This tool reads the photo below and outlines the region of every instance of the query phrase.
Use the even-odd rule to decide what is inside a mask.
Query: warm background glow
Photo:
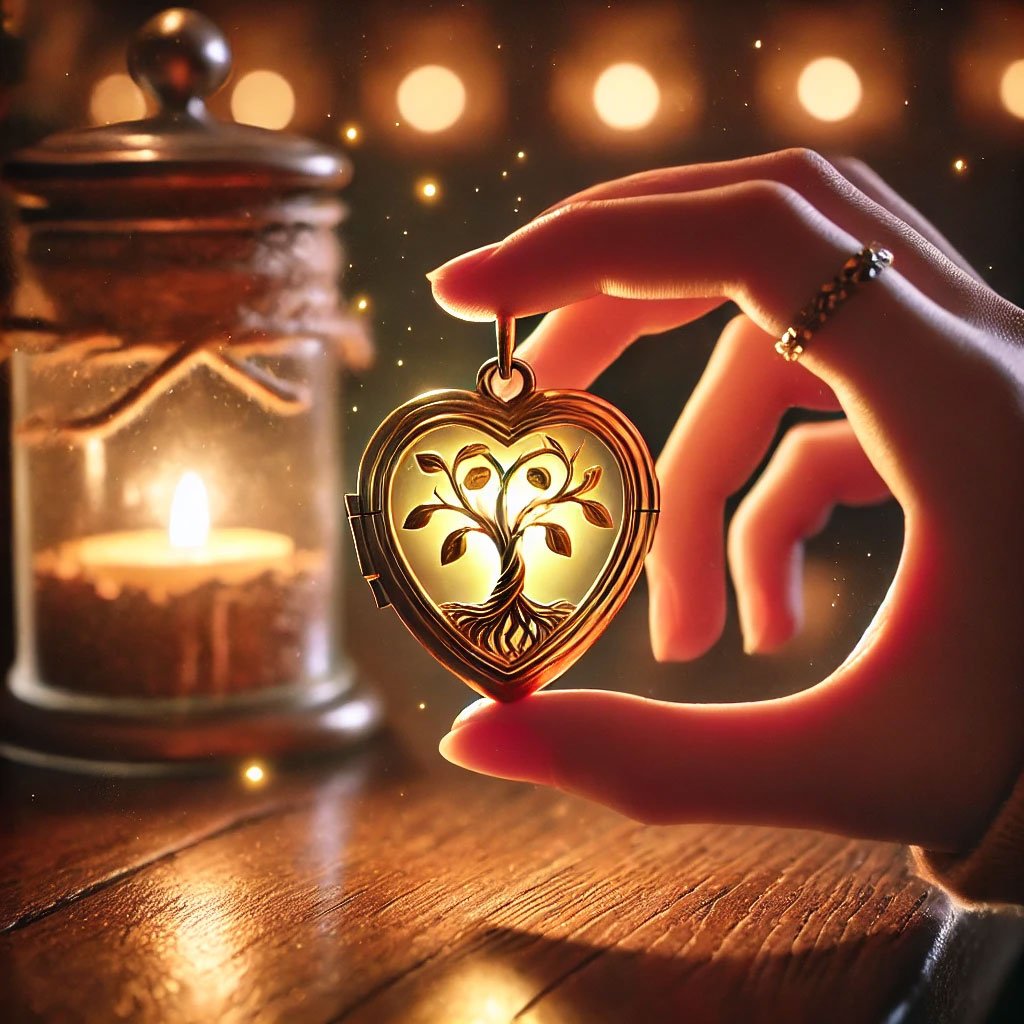
[[[611,128],[628,131],[641,129],[649,125],[657,114],[660,103],[660,90],[652,75],[642,66],[636,63],[624,62],[607,67],[599,76],[595,84],[593,94],[594,105],[599,117]]]
[[[122,73],[115,73],[100,79],[94,86],[91,93],[89,106],[91,119],[96,124],[103,124],[141,119],[146,113],[146,103],[144,95],[129,75]]]
[[[1018,59],[1008,65],[1002,75],[1000,83],[1000,98],[1007,111],[1016,118],[1024,119],[1024,59]]]
[[[862,98],[861,80],[855,69],[847,62],[837,57],[822,57],[809,62],[800,74],[797,85],[797,94],[801,104],[811,115],[821,121],[834,122],[844,120],[853,114],[859,106]]]
[[[402,118],[417,130],[426,133],[438,133],[452,127],[462,115],[466,104],[466,91],[462,81],[457,74],[448,68],[438,65],[425,65],[414,70],[403,78],[397,90],[396,99],[399,112]]]
[[[283,129],[290,123],[295,113],[295,94],[289,82],[279,73],[269,70],[255,70],[245,74],[239,79],[232,92],[231,99],[231,114],[238,122],[269,129]]]

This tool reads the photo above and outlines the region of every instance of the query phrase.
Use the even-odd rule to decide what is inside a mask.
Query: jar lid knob
[[[216,91],[227,78],[231,65],[230,50],[223,35],[213,22],[199,12],[185,8],[170,8],[152,17],[135,34],[128,51],[128,68],[135,82],[153,94],[164,108],[173,111],[186,111],[200,117],[205,109],[204,98]]]

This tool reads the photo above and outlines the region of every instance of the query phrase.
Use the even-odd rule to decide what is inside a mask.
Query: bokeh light
[[[268,129],[283,129],[290,123],[295,113],[295,94],[288,80],[275,71],[261,69],[246,73],[239,79],[232,92],[231,101],[232,116],[238,122]]]
[[[1017,118],[1024,119],[1024,59],[1019,59],[1010,63],[1005,69],[1000,80],[1000,98],[1003,105],[1010,114]]]
[[[438,133],[452,127],[463,114],[466,103],[466,89],[460,77],[449,68],[439,65],[426,65],[415,69],[406,75],[398,86],[396,100],[401,117],[413,128],[424,133]]]
[[[351,144],[355,144],[361,141],[362,133],[358,124],[350,123],[343,127],[340,134],[342,139]]]
[[[623,62],[612,65],[601,72],[594,85],[593,102],[598,115],[605,124],[614,129],[624,131],[634,131],[648,126],[657,115],[661,99],[658,84],[648,70],[637,63]]]
[[[247,784],[251,786],[258,786],[266,781],[266,771],[263,765],[257,761],[253,761],[244,766],[242,770],[242,777]]]
[[[958,175],[962,175],[966,173],[968,169],[968,164],[965,158],[959,157],[952,161],[952,170]]]
[[[115,73],[100,79],[94,86],[91,93],[89,106],[91,119],[96,124],[106,124],[123,121],[138,120],[146,115],[146,102],[142,91],[128,75],[123,73]]]
[[[434,179],[430,178],[420,179],[416,186],[416,195],[423,201],[429,203],[436,201],[440,196],[441,191],[439,183]]]
[[[827,122],[839,122],[851,116],[859,107],[862,97],[862,87],[860,78],[855,69],[847,62],[839,58],[830,56],[817,58],[806,65],[798,78],[797,87],[797,96],[804,109],[816,119]]]

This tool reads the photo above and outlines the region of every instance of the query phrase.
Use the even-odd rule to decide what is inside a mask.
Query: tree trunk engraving
[[[520,546],[527,529],[543,528],[548,549],[561,557],[572,557],[572,540],[566,528],[545,518],[557,504],[576,503],[588,524],[607,530],[615,525],[605,505],[585,495],[597,487],[603,474],[600,466],[589,467],[575,484],[575,466],[583,444],[570,454],[554,437],[545,436],[536,448],[520,456],[506,468],[483,443],[465,445],[450,464],[435,452],[417,453],[415,458],[422,473],[444,475],[452,493],[450,500],[434,489],[435,502],[416,506],[407,516],[402,528],[411,530],[424,528],[436,513],[451,512],[470,522],[448,534],[440,549],[441,565],[453,563],[467,551],[467,534],[480,532],[492,542],[500,557],[500,573],[487,599],[481,604],[446,602],[439,607],[456,628],[475,647],[510,664],[545,642],[574,611],[576,605],[563,599],[544,605],[525,594],[526,567]],[[509,486],[523,471],[527,483],[539,493],[512,516],[509,506]],[[495,478],[499,485],[492,508],[482,508],[471,500],[468,492],[482,491]],[[552,473],[543,466],[531,465],[543,456],[551,456],[561,464],[563,480],[553,489]]]

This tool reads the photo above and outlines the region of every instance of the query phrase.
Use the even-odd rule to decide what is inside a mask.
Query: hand
[[[857,648],[831,676],[804,693],[760,703],[687,706],[604,692],[554,690],[508,706],[482,701],[463,714],[440,746],[445,757],[472,770],[560,787],[649,822],[747,822],[810,827],[955,851],[973,843],[1012,787],[1024,758],[1024,313],[990,290],[925,220],[861,164],[835,165],[812,153],[788,151],[738,161],[653,171],[598,186],[571,198],[499,243],[462,256],[430,275],[437,300],[456,316],[479,320],[552,310],[521,350],[545,387],[585,387],[637,337],[686,323],[730,298],[743,310],[728,326],[658,461],[663,510],[648,566],[652,650],[659,660],[696,658],[718,638],[725,618],[725,550],[735,583],[746,650],[771,651],[799,628],[802,541],[822,527],[835,504],[864,504],[894,495],[906,513],[905,547],[889,594]],[[862,288],[816,335],[798,365],[784,362],[772,348],[797,311],[851,254],[872,241],[893,249],[896,265]],[[762,460],[783,412],[790,407],[844,410],[846,420],[797,426],[788,433],[723,536],[723,505]]]

